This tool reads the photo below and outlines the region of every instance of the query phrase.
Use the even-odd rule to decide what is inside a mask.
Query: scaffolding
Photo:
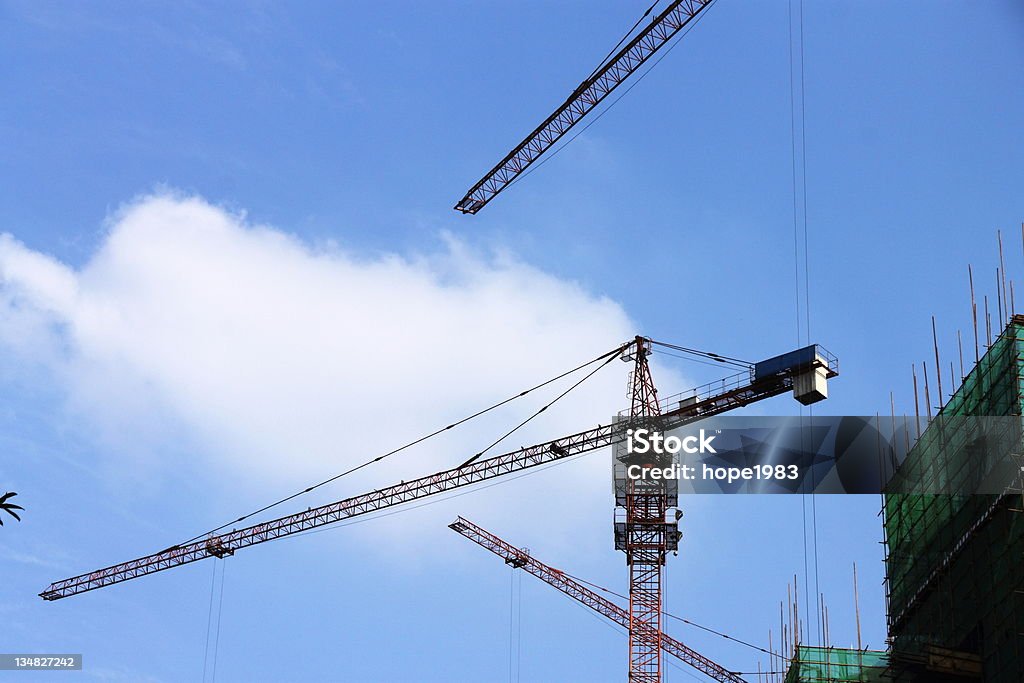
[[[1019,683],[1024,680],[1024,519],[1020,490],[1012,487],[1001,494],[975,494],[977,480],[996,463],[1021,454],[1020,420],[1001,420],[1001,424],[1017,425],[1010,433],[979,435],[964,425],[978,425],[976,420],[955,420],[965,416],[1021,416],[1024,397],[1024,316],[1015,315],[919,438],[885,492],[883,508],[885,534],[890,667],[887,676],[900,681],[980,680],[995,683]],[[909,491],[939,491],[943,493],[922,493]]]
[[[881,682],[888,667],[887,653],[879,651],[850,649],[829,647],[813,647],[800,645],[796,648],[785,678],[785,683],[872,683]]]

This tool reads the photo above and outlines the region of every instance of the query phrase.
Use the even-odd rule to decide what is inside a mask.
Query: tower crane
[[[670,511],[678,506],[678,489],[664,479],[624,479],[621,486],[616,482],[616,507],[624,510],[624,522],[615,525],[616,548],[625,551],[629,574],[629,681],[639,683],[661,683],[662,631],[661,627],[663,567],[669,550],[677,550],[679,534],[676,519],[669,519]],[[652,346],[639,337],[632,349],[634,364],[632,376],[629,420],[637,429],[656,427],[661,411],[647,358]],[[630,456],[635,464],[648,468],[668,464],[654,454]]]
[[[460,466],[261,523],[178,544],[152,554],[54,582],[39,594],[44,600],[53,601],[208,558],[225,558],[246,547],[288,536],[535,467],[555,463],[627,440],[627,430],[654,423],[663,432],[790,391],[804,404],[821,400],[827,396],[827,380],[838,375],[838,359],[816,344],[754,364],[743,364],[743,372],[694,390],[675,407],[662,408],[648,366],[648,356],[653,344],[665,344],[639,336],[595,359],[607,362],[620,358],[634,362],[631,409],[628,418],[488,458],[472,457]],[[630,681],[661,681],[661,652],[665,643],[660,627],[661,603],[661,571],[667,551],[678,548],[677,522],[666,518],[667,511],[676,505],[677,490],[643,484],[625,487],[622,497],[627,519],[622,525],[616,524],[617,545],[624,549],[630,569]],[[653,462],[642,462],[640,467],[651,467]],[[722,356],[703,354],[724,361]]]
[[[453,208],[464,214],[475,214],[512,183],[552,146],[663,47],[685,27],[695,25],[702,14],[715,0],[674,0],[617,52],[608,58],[570,94],[568,98],[532,132],[468,190],[466,194]]]
[[[662,591],[663,568],[669,551],[678,550],[678,481],[652,477],[629,478],[624,476],[625,467],[637,466],[642,470],[670,465],[673,456],[649,451],[644,454],[620,454],[615,481],[616,522],[614,526],[615,548],[624,551],[629,572],[629,682],[634,683],[661,683],[663,639],[661,617],[663,612]],[[827,379],[838,372],[827,352],[815,345],[748,366],[749,378],[756,385],[784,368],[803,368],[795,375],[794,396],[804,404],[814,403],[827,397]],[[654,341],[638,336],[626,357],[634,361],[631,385],[631,404],[627,423],[634,429],[647,428],[653,431],[668,431],[648,362]],[[696,407],[693,398],[687,398],[674,409],[675,414],[695,407],[695,415],[706,416],[705,407]]]
[[[630,615],[628,611],[588,588],[559,570],[541,562],[522,549],[517,548],[461,516],[448,527],[498,556],[512,567],[522,569],[625,628],[630,628]],[[660,637],[660,646],[664,652],[676,658],[717,681],[724,683],[745,683],[744,679],[663,632]]]

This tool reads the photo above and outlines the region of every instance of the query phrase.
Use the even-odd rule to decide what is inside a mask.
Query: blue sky
[[[83,652],[88,680],[202,680],[213,565],[210,561],[51,604],[35,597],[50,581],[157,550],[306,485],[606,349],[635,333],[755,360],[796,346],[788,3],[725,0],[626,97],[572,144],[473,218],[449,209],[475,180],[559,103],[647,6],[609,2],[248,4],[0,3],[0,60],[5,66],[0,112],[0,255],[0,488],[18,491],[26,514],[0,528],[2,651]],[[1017,2],[814,3],[805,8],[806,185],[811,337],[840,356],[843,373],[819,413],[862,414],[913,409],[909,365],[931,357],[930,316],[936,315],[944,364],[956,356],[955,329],[970,330],[966,264],[975,266],[978,292],[995,296],[996,229],[1003,229],[1009,275],[1019,278],[1024,92],[1024,11]],[[217,680],[508,680],[510,569],[444,527],[460,513],[558,567],[623,592],[626,566],[613,548],[606,457],[596,454],[550,471],[394,516],[248,550],[227,561],[217,657]],[[668,608],[694,621],[763,644],[794,573],[806,580],[800,498],[703,498],[685,502],[684,544],[668,568]],[[865,642],[882,646],[884,621],[878,498],[817,498],[818,584],[828,600],[834,642],[854,642],[850,568],[858,562]],[[622,680],[626,638],[528,576],[523,581],[521,680]],[[300,508],[455,464],[526,411],[518,408],[458,438],[317,494]],[[626,401],[624,365],[529,435],[541,439],[595,425]],[[758,653],[675,623],[670,632],[733,669],[755,669]],[[658,380],[667,394],[718,376],[718,370],[659,359]],[[781,397],[756,409],[792,415],[798,405]],[[692,680],[670,666],[668,680]]]

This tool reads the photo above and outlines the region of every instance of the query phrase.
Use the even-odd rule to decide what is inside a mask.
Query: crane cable
[[[648,339],[649,343],[695,356],[712,360],[718,363],[732,365],[746,369],[752,368],[754,364],[748,361],[725,356],[711,352],[703,351],[680,346],[656,340]]]
[[[599,371],[608,364],[620,356],[633,342],[629,342],[610,354],[604,362],[564,391],[547,404],[543,406],[533,414],[514,427],[488,446],[460,465],[458,469],[468,466],[522,427],[538,416]],[[716,360],[723,363],[731,364],[748,369],[752,367],[751,363],[709,352],[700,351],[663,342],[658,342],[648,338],[643,338],[648,342],[692,354]]]
[[[658,349],[652,349],[653,353],[694,363],[715,367],[719,367],[718,363],[703,360],[696,358],[681,355]]]
[[[202,681],[206,683],[211,629],[216,580],[216,571],[217,565],[214,561],[211,584],[205,642],[204,643],[204,655]]]
[[[810,344],[809,261],[809,247],[807,220],[805,73],[804,8],[803,0],[799,0],[798,26],[799,56],[800,121],[799,192],[797,169],[798,165],[796,124],[797,118],[796,83],[794,63],[794,33],[793,0],[789,0],[788,9],[790,98],[791,112],[791,149],[793,213],[794,265],[796,321],[797,342],[801,344],[801,298],[800,239],[802,231],[803,245],[803,340]],[[811,580],[808,546],[808,518],[806,495],[801,495],[801,503],[804,562],[804,584],[805,602],[809,610],[811,605],[809,595]],[[813,556],[813,575],[816,604],[819,593],[819,563],[816,500],[812,492],[811,497],[811,552]],[[814,610],[819,642],[823,641],[823,626],[817,608]],[[811,492],[815,485],[812,468]]]
[[[574,598],[564,593],[559,593],[572,604],[576,606],[605,626],[618,633],[624,635],[628,635],[628,630],[607,619],[601,619],[599,614],[595,613],[594,610],[583,604]],[[666,658],[665,662],[677,670],[691,678],[698,681],[703,681],[707,679],[699,678],[687,669],[675,663],[672,658]],[[788,672],[784,671],[731,671],[729,672],[736,675],[773,674],[784,674]],[[673,616],[665,612],[662,612],[667,616]],[[759,649],[763,649],[756,646],[750,646]],[[766,650],[762,650],[766,652],[770,652]]]
[[[213,662],[211,676],[211,683],[215,681],[216,676],[217,662],[219,650],[219,642],[222,620],[224,588],[225,576],[227,563],[221,560],[221,577],[220,588],[217,611],[217,624],[216,633],[214,641]]]
[[[509,641],[509,683],[519,683],[521,672],[521,621],[522,599],[522,572],[516,572],[514,567],[510,567]]]
[[[581,84],[580,89],[586,87],[597,73],[607,64],[609,59],[614,55],[619,48],[632,34],[644,19],[649,16],[660,0],[655,0],[647,9],[643,14],[610,51],[606,55],[599,64]]]
[[[614,352],[600,365],[569,387],[556,397],[482,450],[460,465],[457,469],[461,469],[471,464],[511,435],[544,412],[565,396],[621,355],[630,344],[627,344]]]
[[[303,490],[280,499],[206,532],[201,533],[170,548],[175,548],[195,541],[215,533],[231,525],[236,524],[337,480],[384,459],[421,443],[446,431],[461,425],[581,370],[601,360],[616,358],[634,342],[630,341],[587,362],[479,411],[412,441],[324,480]],[[474,457],[478,457],[505,438],[503,437]],[[569,392],[563,392],[555,401]],[[579,386],[579,381],[569,389]],[[545,406],[538,412],[542,412],[549,406]]]
[[[359,524],[380,518],[387,517],[474,493],[508,482],[538,473],[555,466],[569,462],[586,454],[579,453],[570,457],[554,461],[542,466],[529,469],[514,476],[508,476],[485,485],[479,486],[460,492],[449,492],[438,495],[431,500],[423,501],[416,505],[405,506],[386,512],[378,512],[342,523],[336,522],[317,529],[313,529],[269,540],[276,541],[298,538],[304,536],[326,532],[352,525]],[[628,348],[632,342],[623,345],[622,349]]]
[[[740,639],[718,631],[681,617],[677,616],[666,611],[661,612],[666,616],[723,638],[743,645],[767,654],[778,655],[769,650]],[[564,575],[574,580],[624,600],[628,600],[628,597],[610,589],[566,572],[559,570]]]
[[[509,647],[508,670],[508,683],[514,683],[513,669],[514,649],[514,568],[510,564],[509,611]]]
[[[202,681],[206,683],[210,651],[211,632],[212,628],[217,579],[217,566],[221,566],[221,577],[219,597],[217,600],[216,623],[213,646],[213,658],[210,682],[215,681],[217,657],[219,649],[219,640],[221,624],[226,563],[214,561],[213,566],[205,642]]]

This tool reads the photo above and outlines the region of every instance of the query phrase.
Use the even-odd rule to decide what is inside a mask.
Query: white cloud
[[[0,558],[13,562],[50,569],[64,571],[68,570],[64,562],[57,562],[47,558],[53,555],[53,548],[49,549],[46,557],[28,552],[24,552],[8,546],[0,544]]]
[[[88,429],[112,449],[120,465],[156,474],[175,463],[138,462],[139,454],[170,440],[195,445],[194,463],[214,475],[229,475],[232,488],[286,492],[335,473],[589,359],[631,337],[635,329],[620,305],[503,254],[481,254],[448,235],[433,254],[364,256],[337,246],[314,246],[271,227],[255,225],[200,198],[160,195],[141,198],[114,215],[99,250],[77,270],[27,248],[9,235],[0,236],[0,343],[19,358],[43,364],[66,391],[70,411],[87,419]],[[597,425],[625,404],[626,365],[615,362],[545,415],[544,420],[495,449],[494,453]],[[378,486],[457,464],[543,403],[531,397],[475,428],[383,463],[355,482]],[[608,519],[611,502],[607,455],[597,455],[580,471],[595,495],[563,496],[566,504],[586,498]],[[673,378],[660,373],[666,389],[682,389]],[[555,498],[560,483],[537,492]]]

